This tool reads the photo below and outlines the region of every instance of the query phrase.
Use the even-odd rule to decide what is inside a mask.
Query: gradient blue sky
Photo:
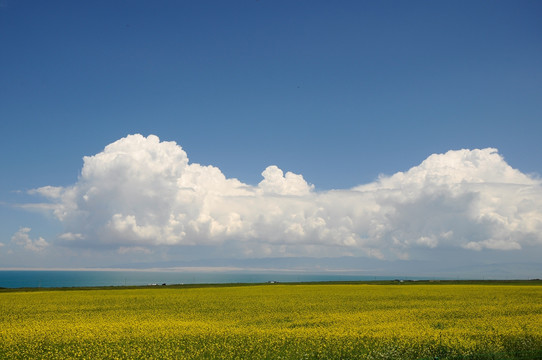
[[[534,1],[55,1],[0,0],[0,203],[0,237],[5,253],[13,235],[22,227],[30,227],[34,238],[42,236],[51,243],[63,228],[54,218],[16,208],[16,204],[37,201],[25,192],[45,185],[66,186],[76,183],[83,164],[82,157],[97,154],[107,145],[129,134],[153,134],[182,146],[191,162],[216,166],[227,176],[255,186],[262,180],[261,172],[271,164],[300,175],[318,191],[350,188],[416,166],[430,155],[458,149],[497,148],[508,164],[525,174],[542,174],[542,2]]]

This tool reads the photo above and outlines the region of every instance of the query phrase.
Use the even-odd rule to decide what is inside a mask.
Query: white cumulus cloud
[[[418,166],[351,189],[317,192],[301,175],[283,171],[273,164],[262,172],[263,180],[255,187],[227,177],[216,167],[190,163],[185,151],[174,142],[161,142],[157,136],[130,135],[111,144],[98,154],[85,157],[80,177],[74,185],[67,187],[44,186],[31,192],[45,196],[54,214],[64,225],[66,231],[58,238],[65,243],[99,247],[115,247],[124,254],[131,248],[140,252],[153,246],[228,245],[247,255],[328,255],[361,254],[381,258],[408,258],[410,252],[418,248],[433,249],[453,247],[479,251],[485,249],[515,250],[527,246],[542,246],[542,188],[540,180],[524,174],[508,165],[496,149],[459,150],[430,156]]]
[[[44,238],[40,237],[36,239],[31,239],[29,235],[31,228],[23,227],[18,230],[11,238],[12,243],[17,244],[15,245],[23,246],[25,249],[37,252],[41,251],[50,245]]]

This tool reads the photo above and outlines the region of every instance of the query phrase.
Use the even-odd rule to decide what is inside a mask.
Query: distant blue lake
[[[337,281],[376,280],[392,279],[388,277],[372,277],[352,275],[322,274],[308,274],[276,273],[271,274],[249,273],[225,273],[217,272],[199,273],[155,271],[36,271],[32,270],[18,271],[6,270],[0,272],[0,287],[6,288],[41,287],[45,288],[56,287],[82,287],[105,286],[125,286],[159,284],[192,284],[215,283],[262,283],[270,281],[288,282]]]

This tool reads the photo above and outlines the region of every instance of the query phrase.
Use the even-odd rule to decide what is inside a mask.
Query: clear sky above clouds
[[[90,2],[1,0],[0,9],[0,267],[103,266],[135,262],[188,260],[208,257],[355,256],[389,260],[405,259],[421,261],[459,256],[473,263],[533,262],[542,251],[542,192],[540,182],[542,150],[542,4],[537,1],[427,1],[381,2],[359,1],[94,1]]]

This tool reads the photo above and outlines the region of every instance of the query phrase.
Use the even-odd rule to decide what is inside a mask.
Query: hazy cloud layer
[[[84,164],[78,182],[68,188],[47,186],[31,191],[49,198],[49,203],[38,205],[50,209],[66,229],[57,240],[67,245],[95,247],[113,247],[123,252],[135,251],[143,252],[157,245],[222,245],[246,255],[367,255],[379,258],[408,258],[410,252],[418,248],[433,249],[455,247],[477,251],[485,249],[513,250],[532,245],[542,245],[542,186],[540,180],[522,173],[509,166],[495,149],[458,150],[430,156],[418,166],[391,176],[382,176],[375,182],[350,189],[318,192],[300,175],[283,171],[276,166],[269,166],[262,173],[263,180],[256,186],[247,185],[234,178],[226,178],[218,168],[190,163],[185,151],[174,142],[162,142],[155,136],[130,135],[107,146],[102,153],[84,158]],[[39,249],[41,241],[28,239],[28,229],[21,229],[11,241]]]

